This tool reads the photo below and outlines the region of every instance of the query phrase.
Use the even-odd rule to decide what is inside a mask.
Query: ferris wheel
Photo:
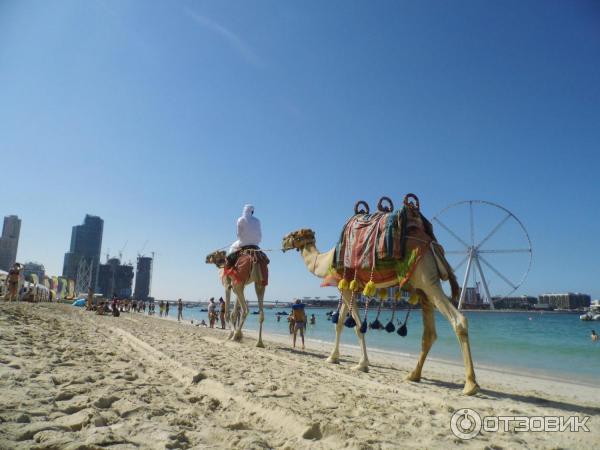
[[[531,268],[532,258],[532,247],[528,232],[521,221],[509,210],[497,204],[481,200],[466,200],[447,206],[432,219],[436,227],[436,232],[439,241],[445,245],[447,257],[458,277],[464,267],[463,282],[458,306],[461,310],[465,305],[476,304],[489,304],[490,309],[494,309],[494,302],[504,298],[515,292],[524,282]],[[452,244],[456,244],[459,248],[455,248]],[[490,289],[495,293],[492,297]]]

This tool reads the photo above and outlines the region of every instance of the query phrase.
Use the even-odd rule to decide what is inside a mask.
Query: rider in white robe
[[[237,234],[238,240],[233,243],[229,250],[229,254],[231,254],[238,251],[244,247],[249,246],[259,246],[262,237],[260,220],[253,216],[254,212],[254,206],[249,204],[244,206],[242,216],[237,221]]]

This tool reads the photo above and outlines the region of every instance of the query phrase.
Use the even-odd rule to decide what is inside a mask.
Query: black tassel
[[[391,320],[386,324],[385,329],[388,333],[394,332],[396,328],[392,321]]]
[[[360,332],[363,334],[365,334],[366,333],[368,328],[367,323],[366,317],[362,323],[360,328]]]
[[[375,319],[370,325],[371,329],[381,329],[382,327],[382,326],[381,322],[377,319]]]
[[[356,323],[353,317],[349,314],[348,315],[344,323],[345,326],[351,328],[355,327],[356,325]]]
[[[402,337],[406,337],[407,335],[407,327],[405,322],[403,325],[398,328],[397,333],[399,335]]]
[[[335,324],[337,324],[339,317],[339,311],[335,311],[331,316],[331,322]]]

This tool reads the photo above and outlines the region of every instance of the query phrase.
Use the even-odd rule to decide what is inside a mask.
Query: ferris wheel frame
[[[465,250],[454,250],[446,251],[447,254],[461,254],[466,256],[452,269],[455,273],[466,261],[467,265],[459,299],[458,308],[462,309],[467,290],[467,286],[471,270],[479,272],[485,293],[489,301],[490,309],[494,309],[494,302],[505,298],[514,292],[523,284],[531,269],[533,257],[533,250],[529,233],[519,218],[506,208],[493,202],[482,200],[464,200],[447,206],[437,213],[432,220],[446,231],[463,246]],[[519,281],[515,284],[484,258],[481,254],[497,254],[499,253],[509,254],[514,253],[529,253],[529,259],[527,268]],[[527,248],[505,249],[482,249],[483,245],[510,219],[514,220],[522,230],[527,242]],[[481,204],[497,208],[507,213],[479,243],[475,243],[475,232],[473,204]],[[467,204],[469,204],[470,244],[463,239],[440,220],[440,216],[449,210]],[[502,296],[494,300],[490,294],[488,284],[481,263],[508,285],[512,289]]]

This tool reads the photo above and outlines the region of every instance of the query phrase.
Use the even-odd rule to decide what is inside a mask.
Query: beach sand
[[[597,448],[600,438],[600,390],[596,387],[476,368],[481,393],[472,397],[462,396],[463,367],[431,360],[426,363],[421,384],[402,381],[417,359],[370,352],[371,368],[369,374],[350,370],[357,360],[352,348],[346,348],[340,365],[328,364],[326,347],[309,341],[307,351],[291,351],[287,338],[267,336],[265,349],[257,349],[251,332],[242,343],[228,342],[224,331],[182,325],[174,321],[126,313],[117,318],[95,315],[67,305],[2,303],[0,307],[0,448],[90,449],[95,448],[246,448],[331,449],[455,448],[501,449],[524,448]],[[459,440],[449,429],[453,412],[470,407],[484,416],[591,416],[587,423],[590,432],[483,432],[472,440]]]

